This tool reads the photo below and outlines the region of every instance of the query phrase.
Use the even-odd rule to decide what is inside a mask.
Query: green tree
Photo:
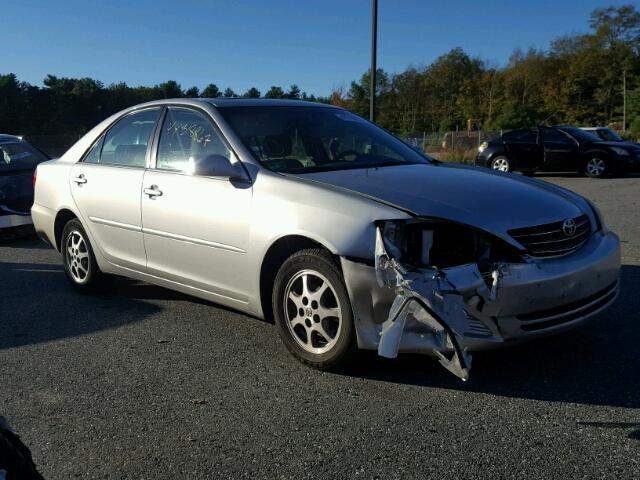
[[[200,96],[198,87],[194,87],[196,86],[190,88],[185,91],[185,97],[192,98],[196,98]]]
[[[221,96],[221,93],[219,89],[215,84],[211,83],[205,87],[201,94],[201,97],[206,98],[215,98]]]
[[[256,88],[252,87],[246,91],[243,95],[243,97],[252,98],[258,98],[261,96],[261,92]]]
[[[301,94],[301,90],[300,89],[296,84],[292,84],[289,89],[290,90],[286,93],[285,97],[289,99],[300,99]]]
[[[277,86],[271,86],[269,90],[266,92],[264,96],[265,98],[276,99],[284,98],[285,97],[285,93],[283,89],[281,87]]]
[[[159,84],[156,88],[161,92],[162,98],[179,98],[184,96],[180,86],[177,82],[173,80],[169,80],[169,81]]]

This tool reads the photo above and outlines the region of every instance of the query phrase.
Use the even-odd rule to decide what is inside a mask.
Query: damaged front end
[[[508,271],[509,263],[524,261],[517,250],[499,239],[466,226],[449,222],[437,221],[410,220],[380,222],[376,227],[375,270],[378,286],[391,288],[396,295],[379,335],[378,354],[384,357],[395,359],[405,336],[418,336],[422,351],[430,350],[445,368],[463,380],[468,380],[471,366],[471,355],[468,350],[479,338],[484,342],[500,343],[504,341],[495,318],[499,314],[496,300],[502,276]]]

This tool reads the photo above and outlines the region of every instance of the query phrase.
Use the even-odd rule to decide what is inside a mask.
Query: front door
[[[549,171],[570,171],[577,170],[578,166],[578,145],[576,141],[558,130],[551,128],[542,128],[542,136],[544,148],[544,170]]]
[[[93,246],[99,249],[108,260],[115,264],[141,271],[145,270],[146,260],[142,232],[140,199],[143,178],[148,155],[147,150],[160,110],[159,108],[152,108],[130,114],[121,119],[99,138],[82,160],[73,167],[70,180],[71,191],[84,223],[95,241]]]
[[[522,129],[508,132],[503,135],[503,140],[509,161],[514,169],[518,170],[533,171],[541,166],[543,159],[543,154],[536,129]]]
[[[142,220],[147,260],[148,273],[210,292],[227,299],[244,302],[247,298],[246,255],[249,239],[249,210],[251,203],[252,191],[250,183],[233,182],[226,178],[206,177],[192,174],[193,157],[222,154],[235,163],[234,155],[208,116],[197,110],[180,107],[168,107],[159,136],[155,168],[147,171],[144,176],[142,202]]]

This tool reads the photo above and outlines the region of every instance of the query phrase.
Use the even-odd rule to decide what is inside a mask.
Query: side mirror
[[[222,155],[205,155],[207,156],[192,157],[189,162],[192,163],[192,175],[219,177],[234,179],[240,178],[242,176],[240,166],[232,164],[228,158]]]

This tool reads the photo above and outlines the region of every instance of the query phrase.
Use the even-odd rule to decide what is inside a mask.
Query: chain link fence
[[[424,152],[435,158],[445,161],[470,164],[474,162],[477,151],[482,142],[491,137],[501,135],[503,131],[496,131],[474,130],[468,131],[435,132],[416,132],[408,135],[400,136],[405,142],[415,148],[418,148]]]

